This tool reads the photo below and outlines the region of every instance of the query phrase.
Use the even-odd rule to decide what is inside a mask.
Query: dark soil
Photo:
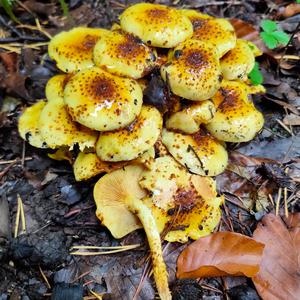
[[[0,226],[0,300],[13,299],[31,300],[40,299],[97,299],[92,292],[103,295],[103,299],[133,299],[138,286],[143,287],[136,299],[155,299],[155,291],[152,279],[148,276],[140,283],[147,262],[148,248],[142,231],[137,231],[120,240],[115,240],[96,218],[92,190],[96,178],[88,182],[76,183],[69,163],[49,159],[46,152],[31,147],[20,138],[17,131],[17,119],[25,107],[44,97],[44,88],[47,80],[57,72],[54,64],[47,55],[47,47],[25,48],[29,44],[48,41],[47,37],[38,31],[17,27],[0,8],[0,44],[8,47],[20,42],[20,53],[10,54],[0,46]],[[285,18],[279,14],[287,4],[279,0],[274,2],[253,0],[247,1],[175,1],[159,1],[159,2],[179,7],[195,8],[218,17],[238,18],[250,23],[258,29],[260,21],[265,18],[277,19],[281,27],[289,34],[295,34],[288,47],[277,49],[272,53],[264,54],[259,60],[265,78],[266,94],[255,99],[258,108],[263,111],[266,120],[264,130],[251,143],[240,145],[228,145],[232,152],[230,169],[217,178],[220,193],[224,193],[227,201],[223,208],[223,215],[219,230],[232,230],[250,235],[263,215],[274,209],[267,195],[271,194],[275,200],[279,187],[287,187],[289,196],[289,212],[300,211],[299,195],[300,157],[300,145],[299,126],[288,127],[290,132],[283,128],[277,120],[282,120],[289,113],[299,114],[300,100],[299,61],[286,61],[284,65],[274,55],[290,54],[299,57],[300,37],[295,31],[300,19],[300,14]],[[23,2],[25,7],[15,6],[15,14],[23,24],[34,25],[36,17],[50,34],[81,25],[109,28],[118,16],[131,1],[114,0],[89,1],[69,0],[70,18],[63,17],[58,1],[41,1],[29,0]],[[199,281],[175,281],[176,258],[185,246],[177,243],[165,245],[165,255],[175,299],[259,299],[251,281],[244,277],[203,279]],[[95,256],[76,256],[70,254],[70,248],[75,245],[114,246],[140,243],[142,247],[119,254]],[[26,221],[26,233],[19,232],[18,237],[14,238],[18,194],[22,199]],[[284,171],[289,166],[288,176]],[[253,160],[249,156],[258,158]]]

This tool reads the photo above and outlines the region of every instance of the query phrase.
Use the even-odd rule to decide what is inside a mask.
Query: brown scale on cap
[[[80,72],[70,79],[65,88],[64,99],[68,107],[68,111],[77,122],[88,127],[101,131],[115,130],[126,126],[130,124],[140,112],[142,103],[142,90],[136,81],[111,75],[99,68],[95,67]]]
[[[235,48],[236,41],[236,37],[234,29],[230,22],[225,19],[217,18],[213,18],[207,15],[198,12],[193,10],[181,10],[182,13],[189,18],[193,25],[194,32],[192,38],[205,42],[209,42],[213,44],[217,51],[220,58],[231,49]]]
[[[187,40],[174,49],[170,54],[168,63],[161,67],[161,74],[165,82],[169,84],[172,92],[177,95],[190,100],[199,101],[209,99],[218,89],[220,85],[219,78],[221,74],[218,58],[214,49],[211,45],[195,40]]]
[[[49,46],[49,56],[56,61],[58,68],[64,72],[70,73],[79,71],[93,66],[93,49],[100,37],[108,33],[105,29],[78,27],[66,32],[65,31],[58,34],[50,41]]]
[[[110,73],[137,79],[142,77],[151,71],[156,65],[156,54],[138,38],[121,30],[114,30],[99,40],[94,49],[94,60],[96,65],[105,69]]]
[[[205,125],[211,134],[220,140],[228,142],[245,142],[251,140],[262,127],[264,122],[262,114],[256,109],[250,98],[250,94],[263,91],[258,88],[252,88],[246,85],[245,83],[236,81],[228,81],[224,80],[219,91],[214,96],[212,100],[217,108],[215,116],[209,124]]]
[[[192,25],[188,18],[175,9],[162,5],[147,3],[138,3],[128,8],[121,14],[120,19],[121,28],[125,31],[129,32],[139,37],[143,42],[155,47],[167,48],[171,48],[175,46],[192,36],[193,30]]]

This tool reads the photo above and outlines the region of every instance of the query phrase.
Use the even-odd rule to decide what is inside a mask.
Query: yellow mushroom
[[[187,99],[197,101],[206,100],[213,96],[220,86],[221,76],[221,72],[218,58],[214,48],[209,44],[196,40],[187,40],[171,51],[168,62],[161,67],[161,74],[164,81],[168,83],[172,92],[177,95]]]
[[[166,121],[166,128],[172,130],[178,130],[182,132],[190,134],[195,133],[199,130],[200,125],[209,123],[209,121],[213,119],[216,110],[214,105],[210,100],[206,100],[199,103],[193,104],[188,106],[182,110],[171,115]]]
[[[79,123],[89,128],[101,131],[106,131],[115,130],[126,126],[133,122],[136,117],[140,112],[142,104],[142,91],[138,83],[135,80],[118,77],[96,67],[85,70],[78,73],[69,80],[65,88],[64,95],[64,100],[73,119]]]
[[[246,80],[248,75],[254,67],[255,61],[255,56],[258,56],[262,54],[258,48],[252,43],[246,40],[238,39],[235,48],[231,50],[220,60],[221,68],[224,79],[231,80]]]
[[[153,196],[144,198],[143,201],[151,210],[156,222],[157,227],[162,234],[166,233],[164,237],[165,240],[171,242],[179,242],[183,243],[187,242],[189,238],[196,240],[201,237],[209,235],[219,223],[221,216],[220,206],[224,200],[223,196],[218,197],[216,191],[216,183],[212,178],[195,175],[190,175],[190,179],[189,184],[178,188],[174,194],[169,198],[168,209],[165,209],[155,205],[152,200]]]
[[[65,105],[62,98],[52,98],[45,106],[41,112],[40,115],[38,126],[42,137],[50,148],[58,148],[64,146],[70,147],[68,149],[73,149],[74,145],[78,144],[80,150],[83,150],[87,148],[94,148],[98,135],[98,133],[78,124],[73,121],[68,113]]]
[[[212,43],[218,53],[218,57],[221,57],[225,54],[230,50],[234,48],[236,44],[236,35],[233,27],[229,21],[225,19],[221,18],[214,18],[204,14],[198,12],[193,10],[181,10],[182,13],[189,18],[193,25],[194,32],[192,38],[203,42],[207,42]]]
[[[101,133],[96,145],[96,151],[101,160],[106,161],[125,161],[134,159],[138,157],[153,146],[158,138],[162,127],[162,118],[160,113],[156,108],[149,106],[143,106],[140,115],[128,127],[115,131]]]
[[[99,157],[94,153],[88,153],[80,152],[77,157],[73,165],[74,176],[75,176],[76,181],[80,181],[87,180],[99,174],[105,173],[109,173],[120,168],[124,167],[129,162],[116,162],[118,163],[107,162],[101,161]]]
[[[187,17],[182,14],[177,10],[163,5],[147,3],[138,3],[126,9],[120,16],[120,24],[122,29],[137,36],[144,42],[151,46],[165,48],[170,48],[174,47],[193,35],[193,28],[191,23]]]
[[[93,57],[93,49],[96,43],[101,36],[105,35],[108,31],[104,29],[96,28],[78,27],[66,32],[62,32],[53,37],[49,44],[48,49],[49,55],[52,59],[56,61],[57,67],[64,72],[69,73],[76,72],[94,66]]]
[[[116,75],[129,77],[135,79],[141,78],[149,73],[156,65],[156,57],[153,51],[138,38],[128,33],[123,32],[120,30],[116,30],[100,38],[94,49],[94,59],[96,66],[104,68],[107,71]]]
[[[144,227],[148,240],[153,263],[153,269],[154,277],[159,295],[162,300],[171,300],[171,294],[168,287],[168,276],[162,253],[160,236],[154,219],[150,210],[141,200],[146,194],[144,190],[139,186],[138,180],[143,172],[143,168],[138,165],[130,165],[109,174],[104,175],[96,184],[94,188],[94,197],[97,208],[96,215],[101,221],[111,232],[117,238],[123,235],[129,228],[131,232],[133,227],[140,228],[138,221],[133,217],[136,215]]]
[[[186,167],[192,173],[204,176],[215,176],[223,172],[227,166],[228,156],[226,149],[212,136],[201,129],[201,130],[192,135],[171,132],[164,129],[162,135],[162,141],[170,153],[181,165]]]
[[[63,100],[64,98],[64,90],[65,86],[70,78],[71,78],[71,76],[67,74],[59,74],[61,75],[56,75],[49,79],[46,85],[45,92],[48,102],[52,100],[53,99],[58,99],[58,98]]]
[[[44,101],[39,101],[31,106],[31,107],[26,108],[22,114],[19,119],[18,126],[18,130],[21,137],[25,140],[31,145],[38,148],[48,148],[47,144],[41,135],[39,128],[39,125],[38,125],[41,112],[47,103]]]
[[[218,139],[223,141],[236,143],[250,141],[260,131],[264,123],[263,115],[256,109],[253,103],[249,98],[249,94],[263,91],[264,90],[262,86],[254,87],[248,87],[244,82],[227,81],[223,81],[220,89],[212,99],[217,108],[215,116],[210,123],[207,124],[206,127],[210,133]]]

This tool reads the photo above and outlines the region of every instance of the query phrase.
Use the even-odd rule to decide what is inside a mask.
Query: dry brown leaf
[[[300,13],[300,4],[296,3],[292,3],[284,7],[279,9],[279,15],[282,16],[286,18],[296,15],[296,14]]]
[[[300,124],[300,116],[298,115],[293,114],[289,114],[284,117],[283,122],[286,125],[295,126],[299,126]]]
[[[235,275],[237,276],[244,275],[248,277],[252,277],[258,272],[263,253],[264,245],[249,237],[237,233],[229,232],[218,232],[199,239],[188,246],[180,255],[177,262],[177,278],[187,278],[210,277],[230,275]]]
[[[258,226],[254,233],[253,238],[257,241],[265,244],[262,261],[260,267],[259,273],[254,276],[253,281],[258,292],[264,300],[275,300],[279,299],[286,300],[286,299],[293,300],[300,299],[300,260],[300,213],[289,216],[287,224],[291,226],[289,229],[279,216],[271,214],[266,215]]]

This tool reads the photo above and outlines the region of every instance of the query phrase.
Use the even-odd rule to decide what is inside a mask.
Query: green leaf
[[[66,16],[70,15],[69,14],[69,11],[68,6],[64,0],[59,0],[59,2],[63,11],[63,15]]]
[[[272,35],[272,33],[261,32],[260,35],[262,39],[266,45],[269,49],[273,49],[277,47],[278,43],[277,39]]]
[[[300,0],[295,1],[299,4],[300,4]]]
[[[18,19],[15,16],[12,9],[13,5],[13,0],[0,0],[0,4],[3,8],[7,14],[11,19],[12,20],[15,22],[19,23]]]
[[[259,65],[256,61],[255,64],[253,68],[249,74],[248,75],[248,76],[250,80],[253,85],[258,85],[263,83],[263,76],[259,69]]]
[[[267,20],[262,20],[260,26],[265,32],[270,33],[273,31],[275,31],[277,29],[277,25],[276,22],[266,19]]]
[[[275,31],[271,33],[274,38],[279,42],[277,43],[284,45],[284,46],[288,44],[290,38],[288,34],[282,31]]]

